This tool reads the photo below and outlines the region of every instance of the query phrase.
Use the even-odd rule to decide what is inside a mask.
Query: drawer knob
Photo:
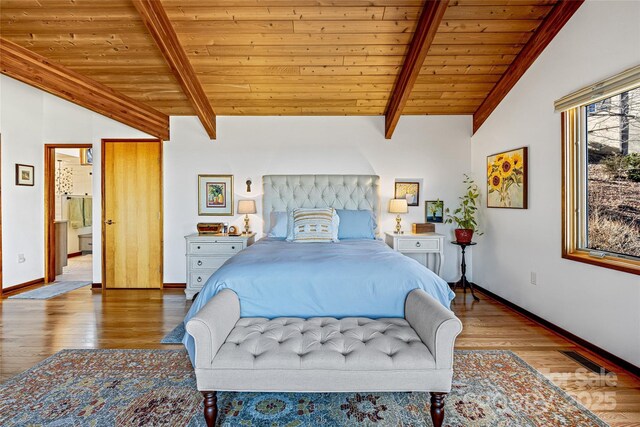
[[[200,259],[197,263],[198,266],[201,266],[202,265],[202,261]]]
[[[197,282],[202,282],[202,277],[198,277],[197,280]]]
[[[201,249],[201,247],[199,246],[197,246],[197,249]]]
[[[421,243],[420,242],[416,242],[416,247],[421,247]]]
[[[235,246],[232,246],[231,249],[234,250],[235,248]]]

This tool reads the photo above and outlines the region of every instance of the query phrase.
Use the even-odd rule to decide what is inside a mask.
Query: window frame
[[[595,101],[584,101],[580,104],[567,109],[561,112],[562,154],[562,258],[590,264],[634,274],[640,275],[640,258],[604,251],[598,251],[582,248],[582,243],[587,243],[587,206],[586,201],[588,184],[587,179],[586,114],[587,106]],[[621,92],[616,90],[598,93],[600,99],[612,97]],[[639,78],[633,86],[640,86]]]

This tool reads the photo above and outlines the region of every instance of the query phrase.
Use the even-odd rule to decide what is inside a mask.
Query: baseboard
[[[16,285],[5,288],[3,288],[2,292],[3,296],[7,294],[15,292],[26,288],[31,287],[45,283],[44,282],[44,278],[41,278],[26,282]]]
[[[186,287],[186,283],[164,283],[163,286],[164,289],[185,289]],[[92,289],[102,289],[102,283],[92,283]],[[147,289],[145,288],[139,288],[142,289]]]
[[[70,258],[78,257],[82,255],[83,254],[80,250],[80,252],[76,252],[67,254],[67,257]]]
[[[186,287],[186,283],[164,283],[163,286],[164,289],[185,289]]]
[[[550,322],[509,301],[475,284],[474,288],[483,294],[503,304],[535,322],[588,350],[608,361],[628,371],[634,375],[640,378],[640,367],[617,356]]]

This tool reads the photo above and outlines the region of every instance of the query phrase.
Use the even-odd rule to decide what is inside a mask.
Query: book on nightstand
[[[412,226],[412,233],[415,234],[419,234],[435,232],[435,224],[431,223],[413,223]]]

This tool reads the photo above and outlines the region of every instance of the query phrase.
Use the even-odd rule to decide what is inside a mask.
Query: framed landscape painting
[[[517,149],[487,156],[487,207],[492,208],[504,208],[527,209],[527,190],[528,151],[527,147],[522,147]]]
[[[233,175],[198,175],[198,214],[212,216],[228,216],[233,215]]]
[[[398,199],[402,198],[406,198],[408,206],[419,206],[419,189],[420,185],[419,182],[405,182],[395,181],[395,187],[394,198]]]
[[[30,165],[16,164],[16,185],[23,186],[34,186],[34,166]]]
[[[440,200],[433,201],[426,201],[425,204],[426,218],[426,222],[435,223],[443,223],[444,219],[443,217],[444,213],[444,202]]]

